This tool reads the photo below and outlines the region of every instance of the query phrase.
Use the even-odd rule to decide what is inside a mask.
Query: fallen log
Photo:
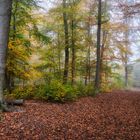
[[[24,100],[22,99],[19,99],[15,100],[6,100],[7,105],[15,105],[19,106],[24,104]]]

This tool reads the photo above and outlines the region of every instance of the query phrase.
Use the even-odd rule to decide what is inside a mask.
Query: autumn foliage
[[[39,140],[37,139],[46,140],[58,139],[75,140],[75,139],[82,140],[80,139],[93,140],[93,139],[100,140],[110,139],[114,140],[121,139],[134,140],[138,140],[140,136],[140,121],[139,123],[140,117],[140,101],[139,103],[140,97],[140,93],[138,92],[119,91],[109,94],[98,95],[96,98],[89,97],[83,98],[72,103],[60,104],[56,104],[44,102],[34,101],[26,101],[24,106],[20,107],[21,108],[16,108],[17,112],[7,113],[1,114],[0,131],[0,136],[1,140],[24,139],[32,139]]]

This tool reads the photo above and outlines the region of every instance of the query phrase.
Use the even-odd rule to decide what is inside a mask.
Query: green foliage
[[[12,92],[12,94],[8,95],[6,95],[8,99],[9,98],[22,99],[32,99],[34,96],[34,90],[33,86],[25,86],[27,87],[22,88],[24,87],[19,87],[15,88]]]
[[[48,98],[48,100],[53,101],[59,102],[63,102],[65,97],[65,90],[63,86],[60,82],[54,81],[49,84],[51,85],[47,85],[46,88],[45,94]]]
[[[36,86],[34,91],[34,95],[35,93],[34,99],[43,100],[47,101],[48,99],[48,97],[46,93],[47,87],[46,85],[38,85],[40,86]]]
[[[78,94],[79,92],[77,88],[78,87],[74,87],[70,85],[65,85],[64,89],[65,87],[65,100],[68,101],[72,101],[76,99],[77,97],[78,99]]]
[[[69,85],[65,85],[67,86],[63,85],[61,82],[54,80],[56,81],[52,81],[51,83],[40,88],[38,88],[37,92],[38,92],[35,97],[36,99],[47,100],[57,102],[62,102],[75,100],[77,97],[77,92],[75,88]]]
[[[82,85],[84,84],[80,82],[76,84],[77,92],[78,90],[78,95],[79,97],[86,96],[85,88],[86,87]]]
[[[94,96],[94,88],[92,84],[89,84],[85,86],[83,83],[79,82],[76,86],[78,93],[78,97],[90,96]]]
[[[94,90],[92,86],[93,85],[89,85],[85,86],[81,83],[78,84],[74,86],[70,85],[72,84],[63,85],[60,81],[56,80],[53,80],[50,84],[42,85],[33,86],[19,87],[15,88],[9,96],[9,94],[5,95],[8,97],[6,98],[24,99],[33,99],[42,100],[46,101],[59,102],[74,101],[78,98],[81,97],[90,95],[94,95],[93,93]]]
[[[124,82],[124,81],[121,75],[117,73],[112,73],[112,77],[108,79],[110,80],[108,80],[103,82],[101,86],[101,91],[102,93],[107,92],[111,92],[112,90],[123,89],[125,87]]]
[[[119,74],[115,74],[114,77],[114,81],[113,79],[110,85],[110,88],[115,89],[123,89],[125,86],[124,81],[121,75]]]
[[[44,43],[45,44],[51,43],[50,42],[50,38],[42,33],[42,32],[39,31],[38,27],[34,25],[34,29],[32,34],[34,35],[37,40],[38,38],[38,41],[40,41]]]
[[[85,91],[86,95],[90,96],[94,96],[95,95],[94,86],[91,84],[87,84],[89,85],[85,86]]]

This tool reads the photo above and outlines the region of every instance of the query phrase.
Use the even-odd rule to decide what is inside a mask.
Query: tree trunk
[[[71,80],[72,86],[74,84],[75,80],[75,62],[76,58],[75,53],[76,55],[75,49],[75,45],[74,32],[74,21],[73,18],[71,24],[72,38],[72,72],[71,70],[72,74],[72,79]]]
[[[104,59],[105,48],[107,39],[107,36],[108,32],[105,28],[102,32],[102,43],[100,51],[100,56],[101,54],[100,59],[100,82],[101,86],[103,82],[103,78],[106,78],[102,76],[104,75],[102,74],[105,74],[104,67],[103,68],[104,62],[103,58]],[[102,12],[106,14],[107,15],[108,14],[107,9],[107,0],[105,0],[104,3],[104,7]],[[108,22],[107,20],[106,22]]]
[[[91,55],[90,57],[91,53],[91,36],[90,29],[91,31],[90,22],[90,17],[88,18],[87,29],[87,44],[86,44],[88,48],[86,60],[86,71],[85,80],[85,84],[86,86],[89,82],[90,84],[91,74],[91,63],[90,65],[91,61],[90,63],[91,59],[90,61],[91,57],[90,59]]]
[[[98,22],[97,37],[97,49],[96,56],[97,54],[96,63],[96,68],[95,83],[95,90],[97,93],[100,89],[100,63],[101,57],[100,59],[101,55],[100,57],[101,42],[101,23],[102,9],[101,11],[102,5],[102,1],[100,0],[98,2]]]
[[[125,65],[125,87],[128,87],[128,65],[127,67],[128,64],[126,60]],[[126,56],[125,55],[126,58],[125,59],[129,58],[127,56],[127,54],[125,54]]]
[[[65,11],[67,7],[66,2],[66,0],[63,0],[63,6],[64,10],[63,15],[64,27],[65,41],[65,57],[64,72],[63,79],[63,83],[66,84],[68,80],[69,66],[69,37],[68,26],[68,22],[67,15],[66,11]]]
[[[3,101],[3,92],[4,86],[5,72],[6,56],[6,54],[8,43],[9,30],[10,24],[11,10],[12,4],[12,0],[0,0],[0,102],[2,105]]]
[[[62,56],[61,52],[61,48],[60,37],[59,31],[57,35],[57,41],[58,39],[57,43],[58,49],[58,68],[59,78],[60,80],[62,75],[61,74],[61,54]]]
[[[88,83],[90,83],[91,75],[91,61],[90,63],[91,59],[91,39],[92,41],[91,36],[90,29],[91,31],[90,22],[90,16],[89,18],[89,22],[87,26],[88,36],[88,54],[87,58],[88,56],[87,60],[88,58],[87,66],[88,64],[87,68],[88,78]]]
[[[125,49],[126,47],[125,56],[124,66],[125,68],[125,86],[127,89],[128,85],[128,63],[129,59],[128,55],[129,45],[128,43],[129,39],[129,31],[128,29],[125,33]],[[127,17],[125,20],[125,24],[129,25],[128,24],[129,20]]]
[[[104,58],[105,48],[107,37],[107,31],[104,30],[102,34],[103,34],[102,37],[102,41],[101,50],[101,54],[100,58],[101,56],[100,61],[100,84],[102,84],[102,78],[103,80],[102,74],[105,72],[103,67],[104,63],[104,59],[103,61]]]

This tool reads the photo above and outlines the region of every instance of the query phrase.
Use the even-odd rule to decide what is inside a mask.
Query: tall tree
[[[77,42],[76,38],[77,34],[76,29],[77,23],[76,19],[77,11],[78,8],[77,7],[80,1],[78,0],[72,0],[71,2],[70,0],[71,14],[71,19],[70,17],[71,23],[71,48],[72,54],[71,58],[72,56],[71,71],[71,80],[72,86],[75,82],[76,72],[76,42],[77,44],[76,40]]]
[[[12,3],[13,6],[12,7],[11,21],[14,23],[11,25],[13,34],[12,37],[12,41],[15,42],[16,40],[16,14],[18,5],[18,1],[16,0],[15,1],[13,0]],[[14,80],[13,75],[10,71],[8,74],[7,69],[7,67],[5,73],[5,78],[6,86],[10,94],[12,93],[12,88],[14,85]],[[10,67],[12,65],[10,61]],[[8,56],[10,57],[9,53]],[[10,59],[12,59],[11,57]]]
[[[100,68],[101,54],[100,56],[101,50],[101,26],[102,12],[102,0],[99,0],[98,3],[98,25],[97,29],[98,27],[97,32],[97,45],[96,60],[96,69],[95,84],[95,90],[98,91],[100,87]]]
[[[76,60],[75,51],[75,44],[74,31],[74,27],[75,29],[74,24],[75,23],[73,19],[72,19],[71,23],[71,27],[72,37],[71,36],[72,40],[71,42],[72,44],[72,72],[71,70],[72,74],[72,82],[71,80],[72,84],[73,85],[75,81],[75,58]]]
[[[68,23],[68,16],[66,11],[67,5],[67,4],[66,0],[63,0],[63,11],[64,9],[63,14],[64,27],[65,41],[65,59],[64,70],[63,83],[67,83],[68,79],[69,67],[69,38]]]
[[[6,56],[6,52],[8,44],[9,32],[10,22],[12,2],[11,0],[1,0],[0,3],[0,102],[2,105],[3,101],[3,93],[5,72]]]
[[[127,28],[127,32],[126,30],[124,37],[125,35],[125,50],[126,48],[125,53],[125,58],[124,62],[125,72],[125,85],[127,88],[128,84],[128,61],[129,59],[128,54],[129,46],[128,42],[129,36],[129,32]],[[128,24],[128,19],[125,19],[126,24]]]
[[[102,35],[101,48],[100,52],[101,50],[100,58],[101,56],[100,60],[101,58],[100,63],[100,81],[101,87],[104,82],[103,78],[104,80],[104,77],[103,75],[105,75],[105,63],[104,65],[105,57],[105,53],[106,53],[105,51],[107,43],[109,29],[106,28],[107,24],[109,24],[109,20],[108,16],[109,18],[108,13],[108,5],[107,0],[105,0],[102,4],[102,23],[104,23],[104,25],[102,27],[102,33],[101,31]]]
[[[87,48],[88,46],[87,50],[86,63],[86,69],[85,80],[85,84],[86,86],[89,82],[90,84],[91,76],[91,44],[92,40],[91,35],[91,8],[88,14],[87,21],[86,30],[87,30],[86,34],[87,32],[87,40],[86,38],[87,42]]]

